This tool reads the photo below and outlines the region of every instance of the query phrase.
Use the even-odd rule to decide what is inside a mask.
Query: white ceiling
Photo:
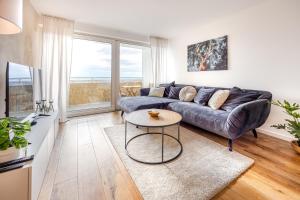
[[[200,26],[224,16],[228,15],[259,3],[265,0],[31,0],[32,4],[39,13],[70,19],[78,22],[90,24],[117,30],[125,31],[145,35],[154,35],[164,37],[173,37],[181,30],[188,26],[195,25]]]

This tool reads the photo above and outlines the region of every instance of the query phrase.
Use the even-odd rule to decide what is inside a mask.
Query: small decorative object
[[[156,118],[159,116],[159,112],[154,110],[150,110],[149,112],[148,110],[148,113],[151,117]]]
[[[42,108],[41,103],[41,101],[36,101],[36,110],[35,111],[36,113],[41,112]]]
[[[52,111],[53,112],[54,112],[54,108],[53,103],[54,103],[52,99],[50,99],[49,102],[48,112]]]
[[[47,101],[44,99],[41,100],[42,104],[42,105],[41,109],[42,107],[41,112],[44,114],[46,114],[47,110]]]
[[[300,113],[298,112],[297,112],[300,108],[299,104],[295,103],[289,103],[288,101],[284,100],[284,102],[281,102],[277,100],[278,101],[273,101],[272,104],[280,107],[284,109],[287,114],[292,118],[290,119],[285,119],[286,122],[287,123],[274,125],[270,126],[278,129],[283,129],[285,130],[294,136],[297,140],[292,141],[291,144],[294,150],[300,154]]]
[[[40,112],[41,114],[39,115],[48,116],[50,115],[46,114],[47,113],[52,112],[50,111],[54,112],[54,108],[53,104],[54,102],[51,98],[48,102],[48,103],[47,105],[47,100],[43,99],[40,101],[36,101],[36,113]]]
[[[215,39],[213,39],[188,46],[188,64],[187,69],[188,67],[188,72],[203,71],[223,70],[227,70],[227,36],[223,36]]]
[[[31,127],[29,122],[25,122],[23,123],[15,120],[15,119],[7,117],[0,120],[0,159],[1,161],[3,157],[18,157],[20,153],[20,149],[27,147],[29,143],[27,139],[25,137],[26,133],[31,130]]]

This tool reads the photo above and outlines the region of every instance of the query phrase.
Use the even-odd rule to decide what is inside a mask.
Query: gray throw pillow
[[[179,95],[180,91],[182,88],[183,87],[175,87],[171,86],[170,91],[168,97],[168,98],[175,99],[179,99]]]
[[[215,88],[200,88],[195,98],[194,97],[194,102],[196,103],[204,106],[207,105],[208,102],[211,97],[217,89]]]
[[[236,107],[244,103],[246,103],[257,99],[260,95],[260,93],[253,91],[245,91],[237,87],[235,87],[230,90],[230,94],[228,98],[222,106],[221,109],[230,112]]]
[[[159,87],[164,87],[165,88],[164,95],[162,96],[167,97],[169,96],[170,89],[172,86],[175,87],[175,81],[174,81],[170,83],[160,84]]]

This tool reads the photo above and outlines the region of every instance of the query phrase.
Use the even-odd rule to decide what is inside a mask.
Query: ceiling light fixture
[[[22,31],[23,17],[23,0],[0,0],[0,34],[14,34],[18,33]]]

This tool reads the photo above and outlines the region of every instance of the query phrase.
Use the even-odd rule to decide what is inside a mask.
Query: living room
[[[300,199],[300,97],[299,88],[300,0],[252,0],[148,1],[128,0],[124,1],[44,0],[1,0],[0,5],[0,147],[0,199],[184,199]]]

